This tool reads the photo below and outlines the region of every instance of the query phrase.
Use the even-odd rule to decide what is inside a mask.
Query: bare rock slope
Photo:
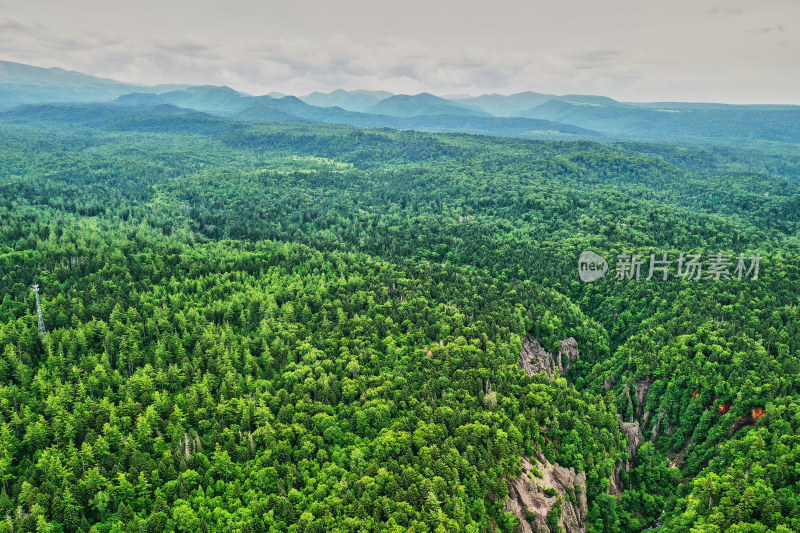
[[[539,531],[550,531],[548,524],[548,514],[561,500],[561,513],[558,524],[564,533],[585,533],[588,510],[586,496],[586,482],[585,473],[576,474],[573,468],[568,469],[547,460],[545,456],[537,452],[532,458],[522,457],[523,474],[509,483],[509,498],[505,506],[505,510],[513,513],[519,521],[519,530],[524,533],[533,533]]]
[[[585,533],[587,516],[586,483],[585,473],[576,474],[574,470],[549,461],[543,454],[537,452],[532,458],[522,457],[523,474],[509,482],[509,498],[505,506],[506,510],[513,513],[519,521],[519,530],[524,533],[545,532],[550,531],[548,524],[548,515],[558,513],[558,506],[560,501],[560,515],[554,518],[564,533]],[[520,366],[530,375],[546,372],[551,378],[556,369],[562,374],[567,373],[573,363],[579,359],[579,352],[576,340],[572,337],[560,341],[560,350],[555,354],[548,352],[543,348],[539,340],[527,335],[523,341],[519,359]]]
[[[579,352],[576,340],[572,337],[560,341],[560,349],[557,354],[553,354],[545,350],[541,345],[539,340],[526,335],[522,343],[522,348],[520,354],[519,362],[522,368],[530,375],[538,373],[545,372],[551,377],[557,368],[561,374],[567,373],[575,361],[579,359]]]

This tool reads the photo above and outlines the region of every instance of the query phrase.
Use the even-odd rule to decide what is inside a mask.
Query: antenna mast
[[[40,302],[39,295],[39,287],[38,283],[33,285],[33,290],[35,294],[36,300],[37,313],[38,321],[38,327],[39,331],[43,336],[46,332],[46,329],[44,323],[42,315]]]

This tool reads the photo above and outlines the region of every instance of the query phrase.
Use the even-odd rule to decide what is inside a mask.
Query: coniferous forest
[[[788,532],[800,530],[800,162],[794,144],[755,139],[738,145],[695,140],[491,136],[223,116],[157,105],[52,104],[15,108],[0,116],[0,532],[495,532]],[[726,275],[677,276],[679,257],[729,257]],[[589,284],[579,279],[578,258],[585,249],[601,254],[609,265],[609,275]],[[618,258],[641,256],[641,277],[617,275]],[[670,260],[672,271],[647,276],[652,256]],[[38,331],[36,283],[45,332]],[[746,272],[734,272],[742,256]]]

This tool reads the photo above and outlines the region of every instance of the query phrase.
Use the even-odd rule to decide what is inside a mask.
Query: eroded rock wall
[[[541,345],[540,341],[527,334],[523,341],[519,359],[520,366],[530,375],[538,373],[545,372],[551,377],[557,368],[561,374],[567,373],[571,367],[573,363],[579,359],[579,353],[577,341],[572,337],[559,341],[560,349],[557,354],[553,354],[545,350]]]
[[[561,502],[561,516],[559,520],[559,526],[564,533],[585,533],[588,510],[586,495],[586,482],[585,473],[576,474],[573,468],[566,468],[550,461],[543,455],[537,452],[532,458],[522,457],[523,474],[509,483],[509,498],[504,509],[513,513],[520,523],[520,530],[524,533],[533,533],[539,531],[550,531],[547,522],[548,515],[560,498]]]

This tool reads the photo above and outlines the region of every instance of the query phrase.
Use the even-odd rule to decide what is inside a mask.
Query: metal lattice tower
[[[38,283],[33,285],[33,290],[35,294],[36,300],[37,313],[38,321],[38,328],[41,334],[45,334],[46,330],[43,319],[42,315],[40,302],[39,295],[39,287]]]

